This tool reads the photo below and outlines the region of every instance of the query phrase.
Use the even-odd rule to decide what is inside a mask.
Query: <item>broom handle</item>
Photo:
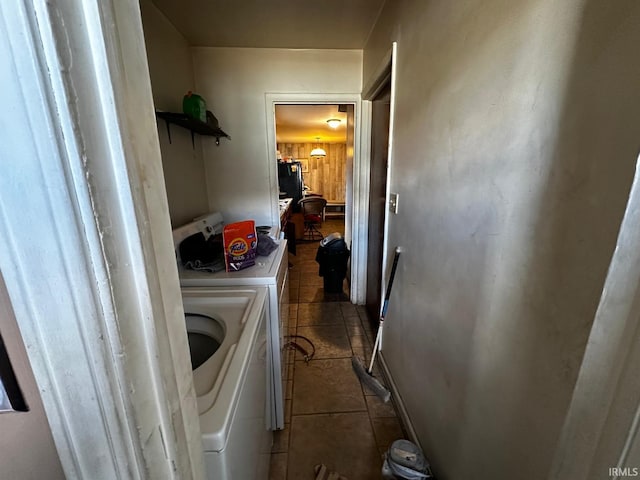
[[[396,272],[399,258],[401,252],[399,247],[396,247],[395,252],[394,259],[390,276],[387,288],[385,295],[381,316],[381,321],[384,321],[387,311],[390,295]]]
[[[382,311],[379,322],[379,327],[374,344],[372,356],[369,367],[368,373],[371,374],[376,355],[381,341],[381,337],[384,320],[387,312],[390,295],[398,264],[399,257],[401,252],[399,247],[396,247],[392,268],[384,299]]]
[[[367,373],[372,376],[372,370],[376,355],[378,350],[378,346],[380,342],[380,340],[382,329],[382,325],[380,325],[377,333],[373,349],[372,356]]]

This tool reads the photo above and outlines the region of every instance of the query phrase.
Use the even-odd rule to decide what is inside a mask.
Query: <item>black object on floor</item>
[[[319,275],[323,277],[324,289],[326,293],[342,293],[343,283],[346,276],[348,260],[350,254],[345,241],[340,233],[336,232],[324,238],[320,243],[316,256],[316,260],[319,264]]]

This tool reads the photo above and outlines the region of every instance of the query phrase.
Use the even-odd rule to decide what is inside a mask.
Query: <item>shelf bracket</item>
[[[219,146],[221,137],[227,138],[231,141],[231,137],[223,131],[216,125],[215,127],[207,124],[196,119],[189,118],[185,114],[181,114],[168,112],[160,112],[156,111],[156,116],[163,119],[166,123],[168,139],[170,144],[172,143],[170,127],[170,124],[175,124],[190,131],[191,135],[193,149],[195,150],[195,133],[206,136],[211,136],[215,138],[215,144]]]
[[[231,141],[231,137],[223,132],[222,131],[223,135],[215,135],[215,142],[216,146],[219,146],[220,144],[220,138],[226,138]]]

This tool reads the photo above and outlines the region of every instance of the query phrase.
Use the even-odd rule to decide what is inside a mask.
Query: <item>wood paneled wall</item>
[[[302,143],[278,143],[277,148],[284,158],[291,157],[295,160],[308,163],[308,172],[303,172],[304,182],[315,193],[321,194],[329,201],[344,202],[346,185],[346,144]],[[328,154],[324,157],[310,157],[309,152],[318,146],[324,149]]]

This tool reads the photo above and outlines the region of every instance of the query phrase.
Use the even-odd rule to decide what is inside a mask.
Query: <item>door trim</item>
[[[204,472],[201,438],[168,211],[139,4],[114,0],[84,0],[80,9],[74,2],[21,1],[0,4],[0,53],[10,66],[2,70],[1,104],[14,115],[0,133],[6,155],[0,183],[0,266],[66,478],[162,479],[203,478]]]
[[[371,136],[371,114],[372,102],[375,97],[390,80],[390,101],[389,136],[388,145],[386,191],[383,242],[382,248],[381,289],[380,305],[382,305],[384,296],[386,292],[386,282],[383,280],[387,277],[389,252],[388,237],[390,219],[389,210],[389,204],[391,189],[391,183],[393,163],[393,140],[395,120],[395,112],[396,94],[395,90],[396,82],[397,60],[397,42],[392,42],[392,46],[385,55],[375,71],[374,75],[363,91],[363,105],[367,106],[369,115],[367,120],[369,141],[368,142],[370,150]],[[369,187],[367,187],[367,216],[368,214],[368,195]],[[382,347],[382,337],[380,341]]]
[[[272,205],[272,222],[279,222],[279,213],[277,205],[278,187],[276,148],[275,104],[354,104],[354,136],[353,179],[352,183],[353,199],[352,217],[344,221],[351,221],[351,255],[350,298],[352,303],[359,304],[364,303],[366,284],[366,261],[368,194],[369,151],[367,129],[363,133],[363,125],[370,126],[370,108],[363,108],[360,94],[346,93],[339,94],[323,93],[319,94],[303,93],[265,93],[265,110],[267,130],[267,158],[271,165],[270,172],[270,182],[273,199]]]
[[[385,54],[373,73],[369,82],[363,89],[362,94],[363,100],[370,101],[374,99],[386,83],[391,77],[393,65],[393,61],[397,47],[397,42],[392,42],[392,46]]]

